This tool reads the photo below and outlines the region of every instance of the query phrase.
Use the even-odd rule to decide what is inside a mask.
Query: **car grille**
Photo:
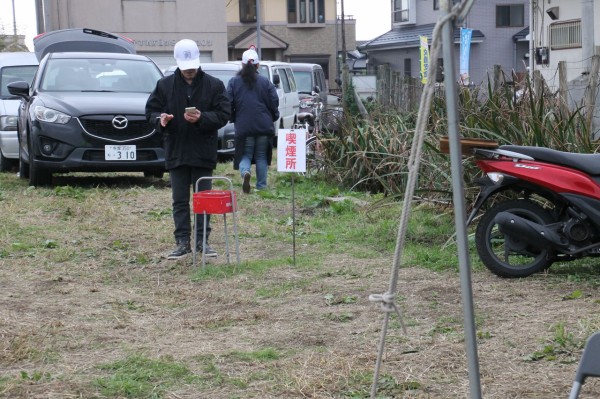
[[[111,142],[120,143],[124,143],[138,140],[146,138],[155,133],[155,129],[151,126],[143,116],[125,116],[127,120],[127,126],[123,129],[117,129],[113,124],[113,118],[116,116],[108,115],[95,115],[82,117],[78,119],[85,133],[95,138]]]

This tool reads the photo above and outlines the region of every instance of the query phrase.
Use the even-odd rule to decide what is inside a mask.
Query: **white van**
[[[268,78],[276,87],[279,98],[279,103],[280,119],[276,128],[277,131],[279,128],[290,129],[297,120],[297,115],[299,112],[299,96],[295,79],[290,63],[275,61],[261,61],[259,65],[259,73]]]
[[[17,128],[18,110],[22,100],[17,96],[13,95],[8,92],[7,85],[12,82],[21,81],[31,82],[38,67],[38,60],[33,52],[5,52],[0,54],[0,172],[8,171],[13,164],[17,165],[19,153],[18,147]]]
[[[275,85],[279,99],[279,105],[280,117],[275,126],[276,136],[279,129],[291,129],[294,123],[297,122],[297,115],[299,112],[299,105],[300,101],[297,87],[291,64],[279,61],[261,61],[259,65],[259,73],[267,78]],[[241,65],[241,61],[233,61],[237,63]]]

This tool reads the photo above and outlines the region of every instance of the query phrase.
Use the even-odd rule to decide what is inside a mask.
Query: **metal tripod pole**
[[[459,133],[457,112],[458,106],[456,92],[457,88],[456,81],[457,76],[454,65],[454,46],[453,23],[447,23],[442,27],[444,70],[444,82],[446,95],[449,135],[453,197],[459,266],[464,322],[465,341],[468,364],[471,399],[480,399],[481,395],[480,379],[473,306],[471,275],[471,268],[467,238],[466,215],[464,200],[464,193],[462,167],[462,158]],[[442,12],[449,13],[449,3]]]

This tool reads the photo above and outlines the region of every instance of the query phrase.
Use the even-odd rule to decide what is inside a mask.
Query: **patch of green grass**
[[[163,209],[158,209],[152,210],[147,212],[147,218],[150,219],[155,220],[159,220],[168,219],[172,217],[172,209],[168,208],[161,208]]]
[[[398,382],[393,376],[386,374],[381,374],[378,379],[376,399],[393,398],[400,398],[405,397],[406,391],[412,391],[422,389],[422,384],[417,381]],[[369,398],[373,380],[373,374],[365,372],[357,372],[352,374],[347,382],[347,386],[340,388],[344,398],[359,399]]]
[[[255,351],[248,352],[236,351],[231,351],[227,356],[239,360],[248,362],[257,361],[261,361],[259,362],[277,360],[281,358],[281,354],[277,350],[273,348],[265,348]]]
[[[435,327],[431,331],[431,335],[440,334],[456,334],[462,330],[462,326],[461,321],[454,317],[441,317],[436,323]]]
[[[212,355],[202,355],[193,357],[193,360],[197,361],[202,369],[202,385],[210,387],[229,385],[241,389],[245,388],[253,381],[257,381],[272,380],[276,370],[270,370],[259,372],[255,372],[243,373],[234,377],[222,372],[218,366],[219,359]],[[250,353],[242,352],[233,352],[226,357],[231,361],[239,360],[247,361],[246,358],[254,360],[266,361],[277,360],[269,358],[273,356],[271,349],[267,348],[268,349]]]
[[[106,372],[108,376],[95,379],[94,383],[100,390],[103,395],[110,397],[143,398],[163,398],[167,389],[177,384],[191,384],[200,382],[200,378],[192,373],[185,365],[169,360],[153,359],[138,355],[134,355],[122,360],[99,366],[102,371]]]
[[[524,361],[537,361],[542,360],[553,361],[558,360],[564,363],[572,363],[576,361],[575,355],[585,346],[585,340],[576,338],[574,334],[568,330],[565,322],[560,322],[552,326],[553,336],[546,340],[542,348],[524,357]]]
[[[342,295],[326,294],[324,297],[325,300],[327,305],[330,306],[338,305],[343,304],[352,304],[356,302],[357,300],[357,296],[355,295]]]
[[[334,313],[326,313],[324,316],[325,319],[329,320],[329,321],[342,323],[352,321],[354,318],[353,314],[345,312],[345,313],[336,314]]]
[[[290,258],[267,259],[263,260],[242,262],[239,266],[236,263],[235,255],[233,253],[231,265],[225,266],[214,266],[209,263],[206,263],[205,267],[202,267],[201,255],[198,256],[197,261],[197,270],[195,270],[192,276],[192,281],[200,281],[227,278],[241,274],[261,275],[271,269],[277,267],[284,265],[288,266],[292,264],[292,259]]]
[[[272,285],[259,287],[256,291],[256,296],[260,298],[271,298],[280,297],[290,293],[296,290],[300,290],[310,285],[311,281],[307,280],[294,280],[290,281],[285,281],[278,285]]]
[[[64,186],[55,186],[54,189],[54,195],[61,197],[73,198],[78,200],[82,200],[86,198],[88,191],[80,187]]]

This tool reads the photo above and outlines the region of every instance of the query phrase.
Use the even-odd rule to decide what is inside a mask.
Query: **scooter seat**
[[[600,175],[600,154],[585,154],[565,152],[542,147],[528,146],[508,145],[504,145],[499,147],[501,149],[527,155],[538,161],[546,162],[564,166],[576,169],[591,175]]]

